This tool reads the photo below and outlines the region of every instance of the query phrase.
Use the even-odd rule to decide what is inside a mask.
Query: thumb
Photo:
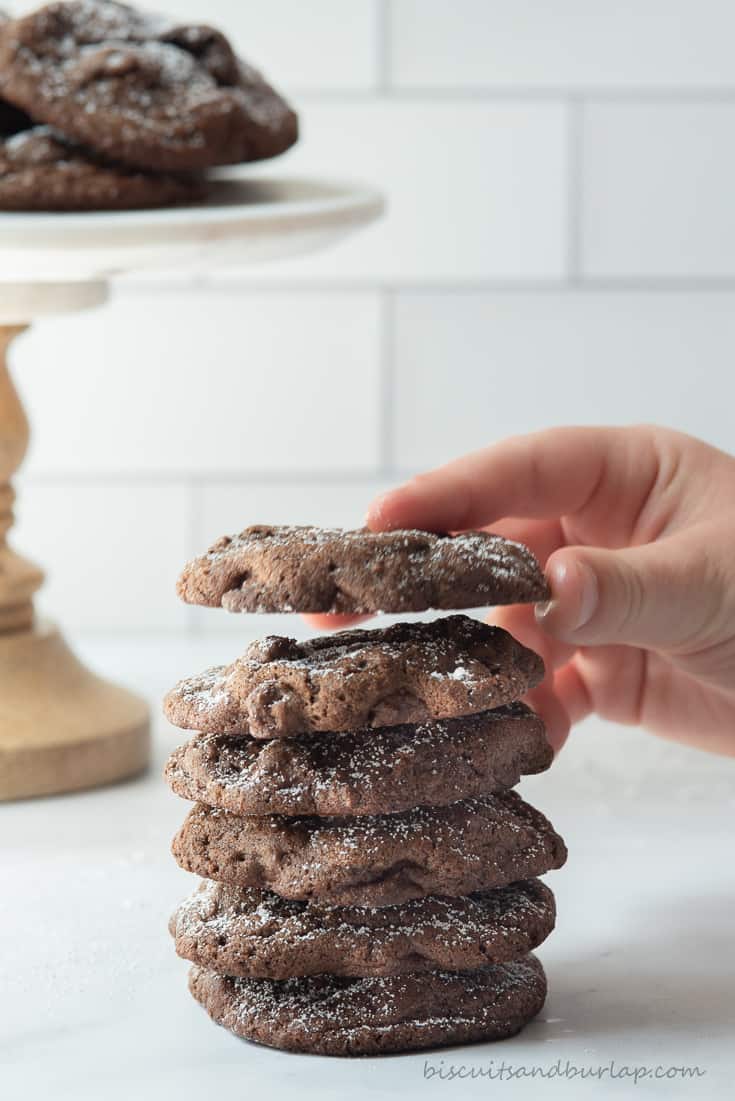
[[[721,605],[719,586],[713,580],[702,550],[690,553],[684,541],[673,538],[622,550],[575,547],[563,548],[550,556],[545,570],[552,592],[552,600],[536,607],[536,619],[550,634],[576,645],[626,644],[663,650],[685,648],[700,643],[709,631]]]

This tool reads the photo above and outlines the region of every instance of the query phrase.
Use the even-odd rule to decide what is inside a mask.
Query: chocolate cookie
[[[277,981],[224,977],[195,966],[190,972],[189,987],[193,995],[214,1020],[240,1037],[287,1050],[327,1055],[366,1055],[505,1038],[516,1033],[542,1009],[546,994],[546,979],[540,963],[532,954],[520,960],[460,973],[429,971],[382,978],[344,978],[328,975]]]
[[[247,528],[238,535],[219,539],[207,553],[187,564],[178,582],[178,593],[185,602],[215,607],[221,606],[232,612],[370,613],[454,609],[545,600],[549,597],[548,585],[535,558],[525,546],[485,532],[473,532],[453,536],[414,531],[372,532],[366,529],[351,531],[311,527],[258,525]]]
[[[206,192],[202,181],[192,176],[147,173],[106,163],[99,158],[67,143],[47,127],[33,127],[0,140],[0,211],[70,211],[119,210],[160,207],[203,198]]]
[[[273,635],[251,645],[240,659],[228,666],[217,667],[180,682],[165,698],[164,711],[171,722],[186,729],[273,738],[317,731],[343,731],[455,717],[499,707],[522,697],[543,678],[543,660],[500,629],[462,615],[442,618],[430,623],[402,623],[383,629],[345,631],[300,643]]]
[[[461,896],[541,874],[564,863],[567,849],[546,818],[512,791],[433,808],[417,808],[399,814],[340,818],[265,816],[238,816],[196,803],[172,843],[172,853],[184,869],[216,881],[271,890],[285,898],[317,901],[328,905],[390,906],[429,895]]]
[[[242,815],[362,815],[400,812],[416,805],[441,805],[515,786],[522,775],[541,772],[551,764],[553,753],[545,737],[543,721],[523,704],[516,704],[458,719],[442,720],[417,726],[405,725],[333,735],[320,734],[264,741],[223,734],[199,734],[175,750],[168,761],[164,775],[174,792],[182,797]]]
[[[0,29],[0,90],[6,99],[29,113],[36,121],[52,125],[69,138],[110,158],[146,170],[181,171],[276,156],[297,139],[297,118],[289,106],[258,73],[237,58],[226,38],[209,26],[179,26],[111,0],[73,0],[67,3],[52,3],[31,14],[4,24]]]
[[[224,975],[277,980],[324,973],[343,976],[382,976],[434,969],[461,971],[519,958],[540,944],[555,926],[554,894],[536,878],[497,889],[477,892],[465,898],[429,897],[385,908],[346,907],[332,908],[282,898],[273,893],[205,881],[175,912],[169,926],[179,956]]]

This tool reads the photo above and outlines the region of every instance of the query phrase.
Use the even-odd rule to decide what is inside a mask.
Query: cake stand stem
[[[7,368],[7,351],[11,342],[26,326],[0,323],[0,799],[5,800],[75,790],[118,780],[144,770],[149,760],[149,716],[145,702],[127,690],[103,680],[85,668],[74,655],[55,626],[35,620],[32,597],[44,581],[43,571],[8,546],[8,534],[12,526],[14,494],[10,481],[25,456],[29,438],[28,422]]]

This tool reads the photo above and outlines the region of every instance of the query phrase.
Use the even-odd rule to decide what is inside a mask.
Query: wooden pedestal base
[[[146,703],[130,692],[97,677],[77,660],[55,627],[35,621],[33,598],[43,580],[42,570],[10,548],[6,539],[12,527],[14,494],[9,481],[24,457],[28,441],[28,423],[4,361],[7,346],[22,331],[24,319],[59,308],[78,308],[104,301],[104,284],[81,284],[72,289],[40,284],[28,288],[24,298],[19,289],[0,295],[0,801],[77,790],[108,783],[143,771],[149,760],[149,721]]]
[[[28,631],[0,634],[0,799],[5,800],[81,789],[108,783],[138,773],[147,766],[149,755],[149,731],[148,710],[145,702],[127,690],[103,680],[84,667],[67,646],[55,625],[40,623]]]

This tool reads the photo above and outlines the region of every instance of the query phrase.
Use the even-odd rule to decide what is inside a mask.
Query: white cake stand
[[[28,422],[7,370],[6,353],[11,340],[32,322],[46,314],[89,308],[105,302],[109,276],[142,269],[194,267],[198,269],[291,256],[323,248],[379,217],[384,205],[377,191],[355,184],[297,179],[242,178],[223,176],[214,181],[210,199],[202,205],[157,211],[75,214],[0,214],[0,800],[86,788],[120,779],[145,769],[149,758],[149,717],[145,702],[133,693],[99,678],[78,661],[55,626],[35,619],[32,598],[42,583],[43,572],[8,546],[7,535],[13,523],[11,478],[21,463],[29,441]]]

